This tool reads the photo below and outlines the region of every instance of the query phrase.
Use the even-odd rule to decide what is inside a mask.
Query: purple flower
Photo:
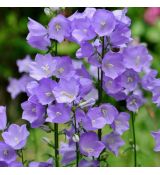
[[[12,124],[8,129],[8,131],[2,133],[2,136],[6,144],[7,144],[16,150],[22,149],[25,145],[28,137],[29,135],[29,133],[27,129],[26,130],[26,125],[19,126],[15,124]]]
[[[35,89],[35,94],[37,97],[39,101],[42,105],[46,105],[52,103],[55,99],[55,98],[52,91],[56,85],[56,82],[55,81],[48,78],[43,78],[45,79],[41,79],[39,82],[39,86]]]
[[[60,80],[58,84],[54,89],[53,92],[57,102],[60,103],[69,103],[73,102],[76,98],[78,94],[79,90],[79,85],[75,79],[73,78],[72,78],[68,80],[64,79],[60,79]]]
[[[124,145],[124,142],[121,138],[117,133],[112,132],[112,133],[109,134],[103,137],[103,141],[106,146],[106,148],[112,152],[117,156],[118,156],[118,151],[120,147]]]
[[[82,159],[79,163],[79,167],[99,167],[99,162],[96,160],[92,160],[88,161],[84,159]]]
[[[121,112],[115,119],[112,125],[111,125],[115,132],[121,135],[124,134],[122,133],[129,129],[129,123],[130,115],[129,114],[125,112]]]
[[[79,145],[80,149],[80,152],[84,155],[88,157],[93,157],[98,158],[100,154],[103,150],[105,147],[105,146],[102,142],[98,140],[98,137],[96,133],[92,132],[86,132],[88,133],[83,133],[80,137]]]
[[[6,161],[4,162],[9,163],[15,161],[17,156],[15,151],[12,147],[8,145],[3,142],[0,142],[0,161]]]
[[[145,69],[146,65],[148,68],[148,65],[150,62],[152,58],[151,57],[148,53],[147,49],[143,46],[132,46],[130,47],[126,47],[128,48],[124,49],[123,55],[124,59],[124,64],[126,67],[126,68],[135,70],[136,72],[140,72],[144,69]]]
[[[75,150],[76,152],[76,148],[75,144],[69,144],[61,142],[59,150],[60,154],[61,156],[62,154],[62,158],[61,162],[63,165],[67,165],[69,164],[76,159],[76,154]]]
[[[118,53],[114,53],[108,52],[104,57],[102,63],[102,69],[107,77],[109,77],[113,79],[114,79],[124,72],[125,70],[123,63],[123,59],[122,54]]]
[[[112,124],[114,120],[118,115],[118,112],[116,108],[112,105],[108,103],[109,104],[102,104],[100,107],[101,114],[104,119],[105,119],[107,124]]]
[[[30,69],[29,65],[31,64],[32,60],[30,56],[28,54],[24,59],[20,60],[17,60],[17,64],[20,74],[22,72],[29,73]]]
[[[6,111],[6,107],[2,106],[0,106],[0,130],[4,130],[6,128],[7,120]]]
[[[71,58],[67,57],[68,56],[65,56],[61,57],[55,57],[54,61],[55,60],[56,67],[55,68],[54,75],[58,78],[67,78],[72,77],[75,73],[74,67],[73,67]]]
[[[57,16],[52,19],[48,25],[49,27],[49,37],[52,39],[54,39],[58,41],[59,43],[63,41],[65,37],[69,37],[70,33],[70,25],[68,19],[67,19],[62,15],[61,14]]]
[[[46,121],[48,122],[59,123],[64,123],[68,122],[71,118],[71,108],[68,106],[64,104],[58,104],[58,103],[54,105],[50,105],[47,110],[48,119],[47,117]]]
[[[53,159],[52,158],[50,159],[46,162],[31,162],[29,163],[29,167],[53,167]]]
[[[151,134],[155,140],[156,144],[155,149],[154,147],[154,151],[159,152],[160,150],[160,131],[156,131],[158,132],[151,132]]]
[[[82,18],[74,20],[74,28],[72,32],[72,34],[73,38],[77,40],[78,43],[82,43],[80,42],[93,39],[96,35],[96,34],[93,29],[91,25],[91,21],[86,17],[87,18]]]
[[[35,61],[31,63],[30,68],[30,76],[35,79],[38,80],[42,79],[43,78],[48,78],[52,76],[53,76],[53,72],[55,71],[55,61],[51,55],[49,54],[43,55],[37,54],[35,58]]]
[[[107,10],[102,9],[98,9],[94,14],[92,21],[92,25],[96,33],[100,36],[105,36],[105,35],[109,36],[115,28],[115,24],[116,24],[115,18],[112,12],[111,12]]]
[[[48,32],[46,28],[42,25],[34,20],[30,18],[29,19],[28,25],[29,33],[27,37],[27,41],[32,47],[37,48],[41,50],[47,50],[47,47],[51,45],[51,43],[48,37]]]
[[[9,165],[9,167],[23,167],[23,164],[21,162],[13,161],[15,162],[11,162]]]
[[[127,90],[128,91],[134,91],[132,90],[136,89],[137,86],[140,79],[139,80],[139,76],[137,72],[136,72],[132,69],[128,69],[120,76],[121,86]]]
[[[45,107],[41,105],[41,104],[37,102],[37,99],[33,96],[30,101],[23,102],[21,105],[23,110],[22,119],[26,120],[30,122],[32,127],[35,128],[40,126],[44,123],[45,119],[44,116],[45,118]],[[34,100],[36,101],[31,101]]]
[[[152,99],[153,103],[157,104],[158,108],[160,105],[160,86],[155,86],[152,90]]]
[[[109,78],[111,77],[104,76],[103,79],[103,88],[107,94],[114,94],[119,92],[119,90],[120,92],[122,88],[121,85],[119,78],[118,76],[116,79]]]
[[[128,110],[133,111],[131,112],[136,112],[139,108],[140,107],[143,105],[143,100],[141,96],[136,95],[132,94],[134,95],[130,95],[127,99],[127,106]]]
[[[85,118],[83,119],[84,127],[85,128],[88,130],[92,130],[99,129],[103,128],[106,124],[107,122],[105,118],[103,116],[101,112],[101,109],[98,107],[94,107],[90,109],[89,110],[87,114],[87,120],[85,120]]]

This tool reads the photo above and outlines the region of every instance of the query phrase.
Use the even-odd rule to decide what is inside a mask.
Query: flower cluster
[[[36,54],[34,61],[27,55],[25,59],[17,61],[19,71],[24,73],[20,80],[10,79],[10,84],[8,89],[13,99],[21,92],[26,92],[29,99],[21,104],[23,111],[22,118],[30,123],[30,128],[47,128],[53,130],[55,137],[55,142],[53,146],[55,150],[55,155],[54,160],[49,159],[47,162],[31,162],[28,166],[59,166],[59,157],[61,157],[61,166],[67,166],[74,163],[78,166],[100,166],[102,155],[106,152],[111,152],[117,156],[119,153],[119,148],[125,144],[121,137],[123,133],[129,129],[130,114],[136,113],[145,101],[143,94],[144,90],[151,91],[153,95],[153,102],[160,106],[160,80],[156,79],[157,71],[150,69],[152,58],[145,46],[140,44],[135,46],[132,42],[130,27],[131,21],[126,15],[128,9],[109,11],[104,9],[86,8],[83,13],[75,12],[72,16],[66,17],[60,14],[50,20],[49,24],[45,27],[41,24],[30,18],[28,24],[29,33],[27,37],[27,42],[33,47],[41,50],[45,50],[47,54]],[[11,166],[17,165],[16,158],[16,151],[22,149],[25,145],[29,133],[26,128],[26,125],[19,126],[12,124],[6,130],[6,121],[5,108],[2,107],[0,114],[0,129],[5,130],[2,134],[4,141],[0,143],[0,159],[2,163]],[[64,40],[74,42],[79,45],[76,55],[77,59],[73,59],[68,56],[59,56],[57,48]],[[58,138],[59,129],[62,124],[67,128],[63,131],[67,140],[59,145]],[[159,150],[160,136],[159,132],[152,135],[158,140],[158,144],[155,150]],[[103,131],[110,127],[110,132],[104,135]],[[110,97],[114,99],[115,103],[113,104],[108,100]],[[120,104],[118,109],[114,104]],[[50,128],[53,124],[54,129]]]

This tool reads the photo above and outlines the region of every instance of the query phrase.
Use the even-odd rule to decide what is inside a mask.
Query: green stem
[[[103,87],[103,72],[101,68],[98,68],[98,105],[100,105],[102,101],[102,97]],[[104,37],[102,37],[102,54],[101,55],[102,59],[103,59],[105,52],[104,41]],[[98,135],[100,141],[102,138],[102,129],[98,129]]]
[[[24,160],[23,149],[21,149],[21,159],[23,166],[24,164]]]
[[[56,122],[54,125],[55,135],[54,136],[55,150],[55,166],[58,167],[59,167],[59,143],[58,130],[58,125]]]
[[[58,129],[58,125],[56,122],[54,125],[54,137],[55,151],[55,166],[58,167],[59,167],[59,140]],[[57,41],[55,41],[55,56],[57,56]]]
[[[135,117],[133,112],[131,116],[132,120],[132,129],[133,139],[133,143],[134,157],[134,165],[136,168],[137,164],[137,159],[136,146],[136,140],[135,127]]]

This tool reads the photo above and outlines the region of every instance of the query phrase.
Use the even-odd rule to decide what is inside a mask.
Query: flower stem
[[[54,125],[54,137],[55,151],[55,166],[58,167],[59,167],[59,138],[58,129],[58,125],[56,122]],[[55,41],[55,56],[57,56],[57,41]]]
[[[23,149],[21,149],[21,159],[23,166],[24,164],[24,160]]]
[[[98,105],[100,105],[102,101],[102,97],[103,85],[103,72],[101,68],[98,68]],[[105,50],[104,47],[104,37],[102,37],[102,47],[101,60],[103,59]],[[102,129],[98,129],[98,135],[100,141],[102,138]]]
[[[131,116],[132,120],[132,129],[133,139],[133,143],[134,157],[134,165],[136,168],[137,164],[137,158],[136,145],[136,140],[135,127],[135,117],[133,112]]]

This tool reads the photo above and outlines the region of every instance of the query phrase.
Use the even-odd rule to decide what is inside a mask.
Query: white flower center
[[[45,65],[41,67],[43,71],[46,71],[44,72],[48,75],[51,73],[50,68],[48,64]]]
[[[62,113],[60,112],[56,112],[56,116],[58,117],[62,115]]]
[[[71,99],[75,98],[74,97],[73,95],[68,93],[69,92],[63,91],[61,91],[61,95],[63,95]]]
[[[47,92],[44,94],[48,97],[52,96],[52,93],[51,92]]]
[[[57,23],[55,26],[55,28],[57,32],[61,30],[61,25]]]

